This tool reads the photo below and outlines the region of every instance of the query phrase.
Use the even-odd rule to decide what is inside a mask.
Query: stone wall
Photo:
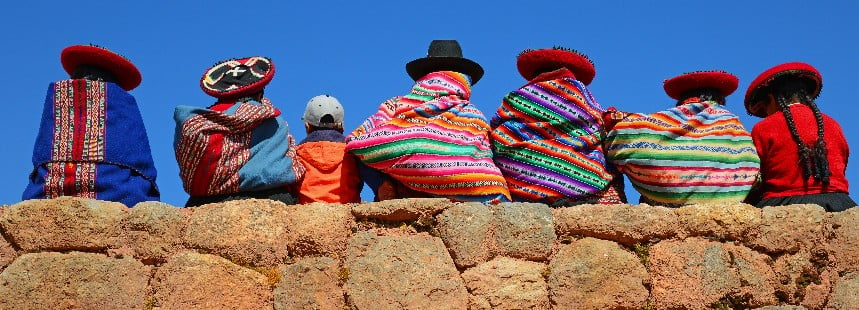
[[[859,207],[842,213],[827,213],[812,204],[759,209],[743,204],[707,205],[670,209],[644,205],[582,206],[554,210],[540,204],[504,204],[492,206],[435,199],[415,199],[351,205],[321,204],[290,206],[267,200],[244,200],[184,209],[160,203],[142,203],[131,209],[116,203],[74,198],[34,200],[0,208],[0,309],[534,309],[859,309]]]

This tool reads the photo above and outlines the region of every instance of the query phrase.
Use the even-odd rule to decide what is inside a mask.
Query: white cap
[[[302,120],[313,126],[325,128],[342,128],[344,116],[344,109],[337,99],[329,95],[320,95],[310,99],[307,104]],[[330,114],[330,117],[325,117]]]

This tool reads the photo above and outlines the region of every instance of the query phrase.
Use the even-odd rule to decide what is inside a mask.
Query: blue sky
[[[300,118],[307,100],[318,94],[330,94],[338,98],[346,109],[346,128],[354,128],[387,98],[407,92],[412,83],[404,69],[406,62],[425,56],[428,43],[434,39],[458,39],[465,56],[483,65],[487,75],[473,88],[472,102],[490,118],[504,95],[525,83],[516,70],[515,59],[520,50],[558,45],[581,50],[595,62],[597,74],[590,88],[600,104],[634,112],[652,112],[674,105],[662,89],[662,80],[690,70],[721,69],[734,73],[740,80],[740,89],[728,99],[728,105],[750,129],[759,119],[746,115],[741,101],[749,82],[763,70],[786,61],[804,61],[816,66],[824,75],[823,93],[817,101],[823,111],[840,122],[850,145],[859,145],[859,122],[854,121],[859,64],[858,1],[765,1],[306,1],[171,1],[165,5],[154,1],[12,1],[4,5],[4,30],[0,35],[5,47],[0,52],[5,62],[0,90],[6,95],[6,112],[0,114],[0,129],[6,145],[0,153],[0,205],[18,202],[32,168],[31,156],[48,82],[67,78],[59,61],[59,52],[68,45],[92,43],[105,46],[131,59],[144,75],[142,84],[131,92],[140,104],[158,173],[163,202],[181,206],[187,198],[182,188],[173,151],[173,108],[178,105],[207,106],[214,101],[198,87],[203,71],[221,59],[258,55],[272,57],[278,71],[265,93],[280,110],[298,140],[305,136]],[[859,184],[858,168],[850,164],[847,173],[853,193]],[[626,183],[631,202],[637,202],[638,194]]]

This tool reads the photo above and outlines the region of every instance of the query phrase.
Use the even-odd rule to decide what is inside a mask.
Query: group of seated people
[[[763,118],[749,133],[736,115],[727,109],[726,98],[738,88],[738,78],[724,71],[696,71],[664,80],[664,90],[677,104],[652,114],[631,113],[601,106],[587,87],[597,75],[593,63],[583,53],[559,47],[523,51],[517,58],[517,67],[526,84],[504,96],[494,116],[490,120],[469,101],[472,85],[478,84],[484,73],[481,65],[464,57],[456,40],[433,40],[426,56],[406,63],[406,71],[415,82],[411,90],[386,101],[355,130],[344,132],[344,108],[334,96],[321,95],[308,100],[303,118],[307,137],[296,144],[278,110],[263,93],[276,71],[270,58],[256,56],[222,61],[205,71],[199,85],[216,102],[206,107],[178,106],[173,116],[176,122],[174,149],[189,207],[237,199],[258,198],[278,200],[289,204],[317,202],[358,203],[364,183],[372,189],[376,201],[401,198],[442,197],[457,201],[544,203],[554,207],[626,203],[623,174],[629,179],[645,204],[673,207],[702,203],[745,202],[759,207],[793,204],[818,204],[828,211],[841,211],[857,205],[849,196],[845,172],[850,149],[838,123],[820,111],[815,101],[822,88],[822,75],[811,65],[797,62],[781,64],[764,71],[748,86],[743,103],[748,114]],[[99,46],[75,45],[62,50],[61,63],[71,78],[50,84],[33,156],[34,169],[22,199],[74,196],[121,202],[129,206],[159,198],[154,165],[142,120],[134,98],[128,92],[141,84],[141,74],[130,61]]]

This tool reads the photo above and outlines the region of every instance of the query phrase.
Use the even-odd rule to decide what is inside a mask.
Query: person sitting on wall
[[[34,168],[29,178],[29,182],[22,196],[23,200],[72,196],[119,202],[131,207],[142,201],[159,201],[160,195],[156,182],[157,172],[153,161],[144,123],[135,99],[128,91],[135,89],[142,81],[141,73],[129,60],[102,47],[90,45],[74,45],[61,50],[60,61],[71,79],[54,82],[49,85],[32,159]]]
[[[277,200],[289,204],[297,202],[290,192],[303,175],[305,169],[296,159],[294,140],[288,131],[288,124],[280,118],[281,112],[263,95],[265,86],[271,81],[275,73],[274,63],[267,57],[253,56],[219,62],[205,72],[201,81],[201,87],[205,93],[218,99],[215,103],[206,108],[187,106],[177,106],[173,115],[176,125],[174,148],[184,188],[190,197],[185,206],[194,206],[237,199],[256,198]]]
[[[361,201],[360,194],[363,184],[359,176],[357,163],[353,155],[345,151],[345,137],[343,133],[344,109],[337,99],[329,95],[320,95],[309,99],[303,118],[308,136],[297,145],[297,157],[306,169],[306,173],[298,188],[298,194],[299,202],[303,204],[314,202],[341,203],[357,203]]]
[[[611,109],[606,114],[609,131],[605,142],[609,161],[617,166],[628,178],[641,195],[641,203],[674,207],[698,203],[739,202],[744,200],[758,177],[760,161],[750,136],[736,115],[725,108],[726,97],[737,89],[738,79],[733,75],[723,71],[699,71],[680,75],[664,81],[664,91],[673,99],[677,100],[675,107],[650,114],[628,114]]]
[[[514,201],[539,202],[555,206],[566,206],[585,203],[617,204],[627,202],[623,191],[623,179],[612,174],[613,167],[606,163],[603,147],[603,123],[602,114],[605,110],[596,101],[587,87],[595,76],[595,69],[592,63],[586,56],[575,51],[559,47],[548,49],[526,50],[517,57],[518,72],[529,82],[505,96],[491,123],[494,160],[505,176]]]
[[[752,136],[757,151],[761,158],[761,181],[759,190],[763,200],[750,202],[760,207],[796,204],[818,204],[828,211],[842,211],[858,205],[850,197],[846,170],[849,154],[849,147],[839,123],[820,111],[814,99],[819,96],[822,86],[822,76],[815,67],[805,63],[793,62],[775,66],[763,72],[750,84],[745,97],[745,106],[748,113],[764,119],[753,127]]]
[[[347,150],[356,155],[364,165],[362,177],[374,191],[377,200],[414,197],[445,197],[461,201],[477,201],[486,202],[509,201],[509,193],[503,176],[492,160],[492,152],[488,138],[489,127],[485,117],[469,100],[471,93],[471,85],[477,83],[483,75],[483,68],[474,61],[462,57],[461,47],[456,40],[435,40],[430,43],[427,57],[414,60],[406,64],[406,71],[416,83],[407,95],[390,99],[381,104],[378,111],[367,119],[347,137]]]

